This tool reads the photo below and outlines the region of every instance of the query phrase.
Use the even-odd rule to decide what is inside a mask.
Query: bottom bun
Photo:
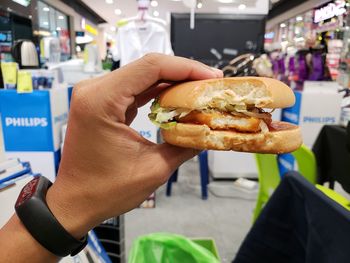
[[[275,129],[266,133],[243,133],[232,131],[211,130],[208,126],[202,125],[178,123],[169,129],[162,129],[162,135],[165,141],[170,144],[182,147],[202,150],[207,149],[228,151],[230,150],[242,152],[261,153],[269,153],[280,154],[294,151],[300,147],[302,143],[302,138],[299,126],[284,122],[274,122],[270,125]]]

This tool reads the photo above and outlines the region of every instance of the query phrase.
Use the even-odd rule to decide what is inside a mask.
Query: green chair
[[[258,195],[257,202],[254,212],[253,219],[255,221],[259,215],[263,207],[267,202],[269,198],[278,185],[280,181],[280,176],[279,172],[277,159],[277,155],[265,154],[256,154],[255,156],[258,169],[259,187],[259,191]],[[316,160],[312,151],[303,144],[299,149],[292,153],[296,161],[298,170],[307,180],[313,184],[316,184],[317,174],[316,167]],[[328,188],[321,185],[316,185],[317,188],[330,198],[345,208],[350,211],[350,201],[341,195],[331,189]]]
[[[310,183],[315,184],[316,184],[317,180],[317,166],[315,157],[313,152],[309,148],[304,145],[302,145],[299,149],[293,152],[292,153],[296,161],[299,173],[303,175]]]
[[[280,181],[280,177],[277,159],[277,155],[267,154],[255,154],[258,171],[259,187],[259,191],[253,217],[253,221],[255,221],[259,215],[263,207],[267,202],[269,198],[278,185]],[[299,149],[292,153],[296,161],[297,166],[299,171],[307,180],[313,184],[317,183],[316,182],[317,171],[316,170],[316,161],[313,152],[304,145],[302,145]]]
[[[259,186],[259,190],[256,205],[254,212],[253,219],[254,223],[258,217],[264,205],[266,204],[274,190],[276,189],[280,181],[279,168],[278,169],[277,155],[267,154],[255,154],[256,163],[257,163],[258,172]]]
[[[323,193],[336,202],[342,206],[346,209],[350,211],[350,201],[348,200],[344,197],[338,193],[331,189],[323,186],[324,185],[316,185],[316,188],[323,192]]]

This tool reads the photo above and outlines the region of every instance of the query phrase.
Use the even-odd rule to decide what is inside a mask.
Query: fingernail
[[[223,71],[219,69],[215,68],[212,67],[211,69],[213,70],[218,78],[223,77]]]

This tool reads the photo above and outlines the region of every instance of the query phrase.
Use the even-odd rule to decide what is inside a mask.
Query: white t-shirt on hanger
[[[118,30],[117,41],[117,47],[119,52],[120,58],[120,66],[123,66],[131,62],[140,58],[148,53],[155,52],[161,53],[169,55],[173,55],[173,50],[172,50],[169,37],[165,28],[155,22],[149,21],[142,22],[142,24],[139,24],[135,21],[131,21],[126,25],[122,27]]]

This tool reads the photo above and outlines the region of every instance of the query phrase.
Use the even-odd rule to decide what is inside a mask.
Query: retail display
[[[40,44],[41,48],[40,51],[40,55],[45,63],[59,63],[61,59],[61,51],[59,39],[58,37],[44,37],[43,39],[42,37]]]
[[[25,161],[29,161],[35,171],[43,174],[53,182],[55,180],[60,158],[60,151],[61,137],[60,139],[61,126],[67,122],[68,114],[68,109],[69,89],[61,87],[47,90],[36,90],[31,93],[24,94],[20,94],[13,90],[0,90],[0,107],[2,126],[6,156],[9,158],[19,158]]]
[[[303,91],[295,91],[296,101],[295,105],[289,108],[283,109],[282,116],[282,120],[290,122],[300,126],[302,129],[304,143],[310,147],[313,145],[318,134],[323,126],[329,124],[338,124],[340,121],[340,117],[342,96],[339,92],[340,87],[336,82],[324,81],[319,82],[313,81],[305,81]],[[315,107],[314,101],[316,101],[323,107]]]
[[[0,168],[2,172],[0,176],[0,184],[4,183],[11,180],[29,173],[31,173],[31,170],[30,163],[26,162],[21,162],[17,159],[11,159],[0,163]]]
[[[12,48],[12,55],[14,59],[19,65],[21,69],[35,68],[39,68],[39,63],[38,54],[36,48],[34,44],[31,40],[19,40],[14,43],[14,44]]]
[[[101,244],[101,245],[105,250],[112,263],[126,263],[125,244],[125,230],[124,215],[120,215],[120,216],[106,220],[101,224],[94,228],[93,230]]]
[[[235,256],[234,263],[269,262],[298,262],[337,263],[348,262],[350,257],[347,247],[350,242],[349,196],[350,192],[350,0],[315,0],[299,1],[271,0],[248,1],[240,0],[117,0],[94,1],[90,0],[2,0],[0,7],[0,230],[16,212],[22,224],[36,240],[49,250],[62,257],[60,263],[182,263],[227,262]],[[57,180],[61,157],[70,147],[65,141],[71,130],[80,125],[92,130],[98,122],[73,118],[68,121],[71,108],[81,103],[89,108],[89,99],[85,101],[83,88],[92,78],[115,79],[116,90],[127,88],[126,82],[142,81],[129,64],[139,59],[141,70],[152,52],[183,57],[204,63],[204,68],[222,69],[223,78],[207,79],[199,64],[186,78],[177,82],[182,69],[167,63],[166,56],[159,69],[162,78],[148,87],[125,107],[127,123],[109,123],[129,129],[122,147],[136,146],[139,154],[124,164],[131,173],[122,175],[116,183],[125,188],[110,192],[112,199],[120,195],[120,210],[129,214],[109,214],[112,218],[96,224],[83,240],[75,240],[54,217],[45,201],[46,190]],[[97,155],[108,149],[97,136],[93,150]],[[99,212],[98,218],[106,214],[100,209],[91,206],[82,219]],[[143,191],[143,198],[134,203],[135,210],[128,212],[130,201],[136,201],[139,191]],[[94,89],[98,100],[106,87],[99,86],[97,81]],[[194,158],[175,167],[188,154],[194,154],[201,150]],[[125,100],[125,93],[113,99],[113,106]],[[72,162],[71,176],[79,169],[87,170]],[[135,182],[144,172],[148,181],[142,184]],[[134,194],[134,199],[124,198],[123,191]],[[157,184],[167,181],[166,185],[152,192]],[[142,145],[148,145],[152,156],[143,150]],[[121,80],[117,78],[129,72],[133,74]],[[136,138],[137,144],[130,144],[127,138]],[[77,193],[76,198],[92,198]],[[13,258],[24,255],[16,250]],[[107,182],[106,191],[115,186]],[[65,176],[58,181],[63,188]],[[78,180],[73,186],[79,188]]]
[[[1,62],[1,68],[3,83],[3,87],[6,89],[16,89],[17,79],[18,64],[14,62]]]
[[[3,79],[3,83],[4,89],[15,89],[19,93],[24,90],[23,86],[30,86],[30,93],[34,90],[42,90],[63,87],[68,84],[65,84],[61,69],[57,66],[50,69],[19,69],[18,63],[12,62],[1,62],[1,68]]]
[[[101,58],[99,54],[98,48],[96,44],[97,43],[91,43],[87,45],[86,46],[84,52],[84,72],[92,73],[95,72],[101,72],[102,70],[102,65]]]
[[[340,87],[336,82],[326,81],[305,81],[303,85],[303,91],[295,91],[296,102],[294,106],[282,110],[282,121],[286,121],[298,125],[301,129],[304,144],[311,148],[314,144],[319,133],[324,125],[338,124],[340,121],[341,104],[342,96],[338,91]],[[294,159],[291,155],[287,154],[279,156],[280,168],[281,174],[283,174],[287,171],[292,170],[294,165]],[[316,100],[318,105],[322,105],[322,107],[315,107],[315,102]]]
[[[279,153],[290,152],[298,148],[302,142],[299,128],[291,124],[279,122],[272,122],[270,113],[265,112],[262,108],[267,108],[271,109],[292,106],[295,100],[292,90],[281,82],[272,79],[247,77],[248,78],[237,78],[215,79],[189,82],[173,86],[165,91],[156,99],[151,108],[152,112],[149,116],[152,121],[161,127],[164,140],[171,144],[199,149],[231,150],[249,152]]]

